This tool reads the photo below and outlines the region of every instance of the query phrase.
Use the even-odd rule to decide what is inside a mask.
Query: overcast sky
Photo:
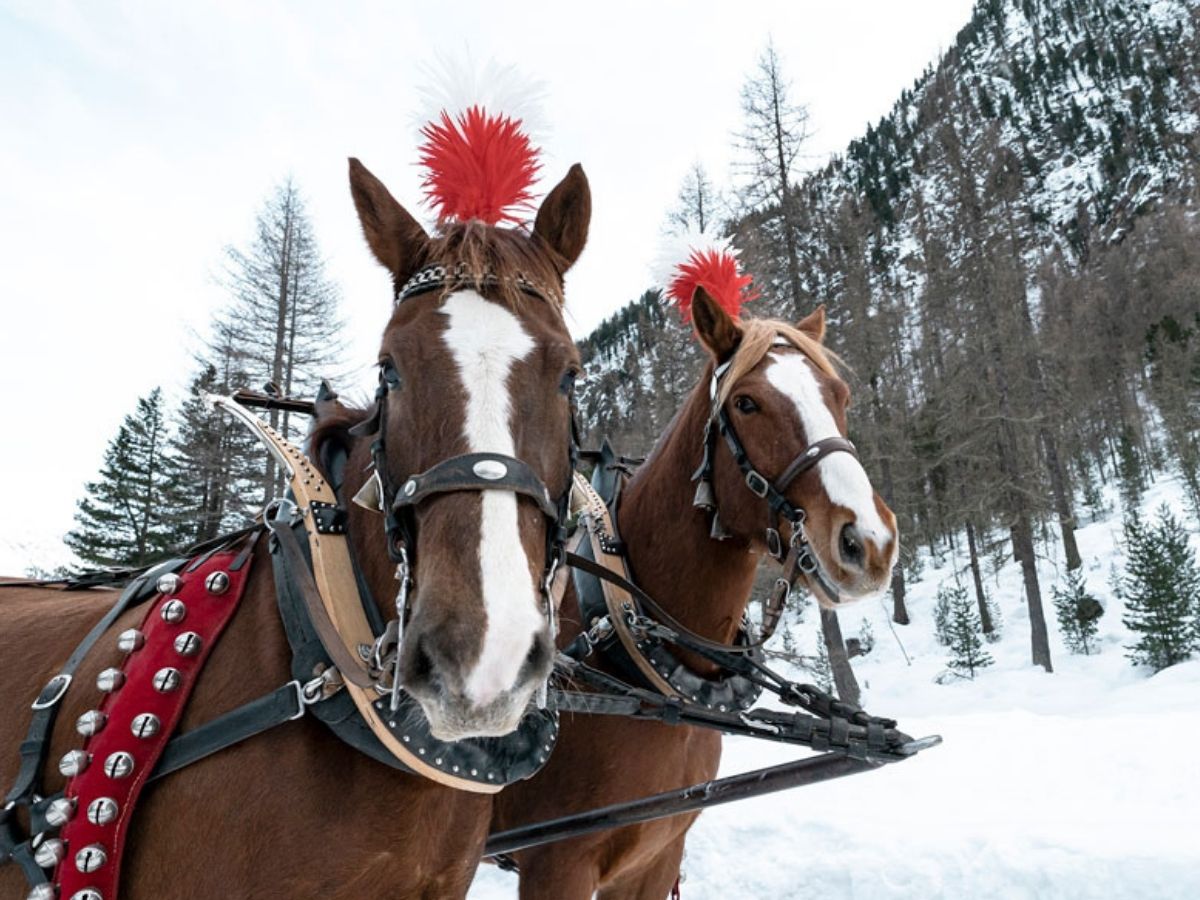
[[[548,85],[545,191],[579,160],[591,181],[594,211],[588,248],[567,282],[568,314],[577,337],[645,289],[664,217],[691,162],[702,161],[718,185],[730,182],[741,85],[769,37],[774,39],[797,100],[809,105],[813,135],[807,151],[813,167],[864,131],[950,42],[970,15],[971,0],[865,0],[765,2],[397,2],[11,2],[0,0],[0,370],[5,396],[0,451],[6,513],[0,521],[0,574],[19,574],[26,561],[48,565],[66,558],[59,547],[85,480],[95,475],[106,443],[138,396],[161,384],[174,397],[187,385],[195,339],[222,298],[214,280],[223,246],[248,239],[256,209],[275,183],[293,174],[307,198],[330,273],[341,285],[358,385],[365,385],[390,301],[389,281],[364,248],[346,185],[346,156],[359,156],[410,210],[421,214],[411,121],[420,66],[435,52],[463,52],[518,65]]]

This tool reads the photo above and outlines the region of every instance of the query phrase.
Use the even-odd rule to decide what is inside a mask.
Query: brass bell
[[[84,750],[70,750],[60,760],[58,766],[60,773],[65,777],[75,777],[86,770],[91,760],[91,755]]]
[[[160,693],[170,693],[178,689],[181,683],[182,677],[178,669],[171,667],[165,667],[158,670],[153,677],[153,688]]]
[[[107,797],[99,797],[91,802],[87,807],[86,814],[88,821],[93,824],[102,826],[113,822],[119,814],[119,806],[113,798]]]
[[[60,797],[50,802],[46,807],[43,814],[47,824],[53,828],[60,828],[68,822],[74,813],[76,804],[72,798]]]
[[[160,577],[157,581],[156,586],[159,593],[166,595],[173,594],[179,591],[182,585],[182,580],[179,575],[172,573]]]
[[[135,716],[131,723],[131,731],[135,737],[143,739],[149,739],[157,735],[161,726],[158,716],[151,713],[143,713]]]
[[[78,871],[85,874],[94,873],[108,862],[107,852],[101,844],[89,844],[75,853],[75,864]]]
[[[107,693],[111,693],[119,689],[124,683],[126,679],[124,672],[116,668],[107,668],[99,673],[97,677],[97,688],[101,691]]]
[[[205,581],[205,587],[210,594],[219,595],[226,593],[230,585],[230,580],[228,574],[223,571],[214,571],[208,575]]]
[[[189,631],[178,635],[174,641],[174,648],[180,655],[189,657],[197,655],[200,651],[202,647],[202,639],[197,633]]]
[[[160,615],[163,621],[169,624],[177,624],[183,621],[186,616],[187,610],[186,604],[182,600],[176,599],[171,599],[162,605],[160,609]]]
[[[135,651],[143,646],[145,641],[144,635],[139,629],[131,628],[120,633],[117,639],[117,646],[120,651],[126,653],[130,653]]]
[[[123,751],[118,751],[109,755],[104,762],[104,772],[111,779],[121,779],[129,776],[134,768],[134,760],[131,754]]]
[[[51,838],[42,841],[34,851],[34,860],[42,869],[53,869],[65,857],[66,851],[65,843],[61,839]]]
[[[93,709],[86,711],[78,717],[75,725],[77,733],[84,737],[90,737],[96,734],[103,729],[107,721],[107,715],[102,711]]]

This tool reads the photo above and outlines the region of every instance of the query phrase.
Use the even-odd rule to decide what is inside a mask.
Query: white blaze
[[[874,493],[867,474],[857,459],[848,453],[835,452],[820,460],[817,467],[824,488],[831,502],[846,508],[855,514],[857,529],[881,550],[893,539],[892,531],[883,523],[874,502]],[[772,356],[765,373],[768,380],[774,387],[794,402],[809,444],[840,435],[833,415],[826,403],[810,363],[803,354],[791,352]]]
[[[526,553],[519,537],[517,496],[509,491],[481,491],[480,549],[481,590],[486,619],[482,651],[465,684],[466,695],[476,704],[485,704],[513,686],[536,634],[544,624]],[[465,434],[469,452],[491,452],[515,457],[515,446],[510,426],[511,408],[508,380],[514,362],[528,356],[535,344],[515,315],[498,304],[486,300],[471,290],[451,294],[440,309],[450,322],[444,338],[459,371],[466,397]]]

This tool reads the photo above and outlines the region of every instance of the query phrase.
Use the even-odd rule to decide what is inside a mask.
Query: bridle
[[[750,458],[720,398],[722,382],[729,370],[733,357],[728,360],[714,367],[710,382],[711,413],[704,429],[702,462],[691,478],[697,483],[694,505],[713,513],[712,536],[719,540],[729,536],[721,524],[712,483],[712,472],[717,433],[722,437],[742,475],[747,489],[767,503],[766,545],[770,556],[783,564],[783,571],[764,603],[761,641],[765,642],[773,633],[779,622],[785,602],[796,580],[803,574],[818,585],[833,603],[840,603],[840,593],[825,574],[805,531],[806,511],[786,498],[787,487],[831,453],[844,452],[859,458],[852,442],[841,436],[826,438],[812,443],[799,453],[774,481],[761,474]],[[786,554],[780,532],[780,518],[790,523],[791,531]]]
[[[539,588],[552,641],[557,632],[557,603],[552,591],[556,573],[565,556],[571,488],[578,457],[578,437],[574,398],[574,378],[564,381],[571,417],[567,451],[570,469],[563,492],[556,498],[526,462],[508,455],[490,452],[461,454],[438,462],[423,472],[396,479],[388,466],[387,441],[388,395],[403,388],[400,375],[391,359],[381,363],[372,411],[366,420],[350,429],[355,436],[375,435],[370,448],[379,511],[383,514],[387,551],[397,570],[398,591],[395,603],[396,618],[391,621],[372,649],[370,662],[377,668],[393,667],[391,686],[393,710],[399,705],[400,657],[398,650],[408,612],[408,598],[415,584],[417,533],[416,511],[419,505],[432,497],[451,492],[503,490],[531,499],[545,518],[547,527],[546,560]],[[474,276],[462,265],[449,268],[438,264],[418,271],[397,293],[395,305],[435,290],[451,290],[458,286],[498,285],[504,283],[495,275]],[[549,303],[549,294],[527,278],[518,275],[514,284],[523,292]]]

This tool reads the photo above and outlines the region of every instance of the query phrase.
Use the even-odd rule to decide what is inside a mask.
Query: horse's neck
[[[710,640],[732,641],[751,593],[758,556],[742,540],[718,541],[710,537],[711,515],[693,506],[695,485],[690,479],[701,459],[704,428],[708,413],[707,379],[702,379],[651,455],[628,484],[620,500],[618,524],[636,582],[680,622]]]

